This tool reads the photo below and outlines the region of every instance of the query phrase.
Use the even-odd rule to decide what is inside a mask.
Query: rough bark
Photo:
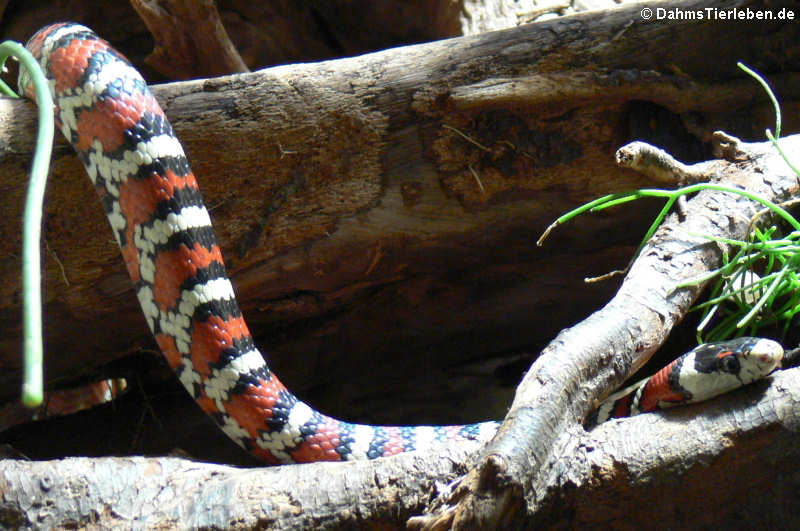
[[[800,368],[775,373],[770,379],[709,403],[607,423],[587,433],[577,429],[565,434],[559,460],[553,465],[548,505],[522,524],[518,518],[504,528],[565,528],[640,529],[644,527],[685,528],[707,525],[719,528],[796,528],[799,523],[796,509],[797,475],[789,472],[796,469],[800,451],[796,436],[800,427]],[[6,528],[120,527],[128,529],[190,527],[225,529],[331,529],[354,528],[405,529],[405,520],[419,512],[431,496],[455,488],[475,448],[467,446],[425,455],[406,454],[373,462],[334,464],[329,463],[246,470],[173,458],[80,458],[35,462],[7,459],[0,462],[0,525]]]
[[[673,132],[657,143],[675,153],[678,145],[692,145],[681,157],[696,160],[707,154],[712,129],[722,127],[749,138],[762,134],[762,124],[737,124],[737,115],[758,115],[764,108],[758,87],[736,74],[732,62],[739,58],[770,75],[791,117],[797,97],[797,24],[734,25],[721,22],[685,22],[673,25],[639,24],[638,7],[332,62],[279,68],[242,76],[157,87],[157,93],[187,148],[217,225],[249,323],[261,337],[277,337],[276,371],[306,398],[311,386],[325,383],[314,404],[356,420],[367,402],[382,409],[401,401],[412,408],[381,421],[427,420],[412,409],[431,405],[430,389],[441,388],[449,367],[491,354],[539,344],[595,305],[611,288],[589,293],[574,280],[624,265],[639,235],[630,235],[631,226],[646,223],[641,209],[592,219],[558,232],[546,252],[532,250],[532,242],[555,215],[596,195],[646,184],[640,175],[614,167],[613,150],[652,127]],[[554,476],[581,433],[576,424],[592,402],[644,361],[669,332],[662,326],[679,321],[692,294],[682,293],[665,308],[646,295],[651,283],[615,299],[624,313],[653,321],[595,325],[597,319],[559,337],[530,372],[517,397],[506,429],[457,491],[457,523],[509,521],[518,525],[558,524],[577,504],[554,494],[561,478]],[[92,194],[75,159],[63,145],[57,150],[47,237],[71,284],[65,288],[55,261],[48,266],[49,368],[51,378],[78,372],[150,343],[114,248],[105,238],[85,237],[105,231],[100,210],[83,205]],[[18,217],[25,161],[32,144],[31,112],[24,104],[3,102],[4,138],[2,224]],[[18,352],[16,232],[9,223],[2,230],[2,296],[3,352]],[[475,408],[456,398],[455,407],[474,417],[502,416],[504,400],[488,401],[486,365],[476,381]],[[319,398],[339,392],[347,379],[359,386],[337,405]],[[9,396],[15,391],[13,364],[1,386]],[[615,329],[621,333],[598,351],[597,341]],[[398,358],[398,354],[437,352],[437,358]],[[419,509],[418,500],[393,520],[399,523]],[[389,394],[404,386],[417,403]],[[703,245],[698,260],[710,262],[715,251]],[[714,199],[717,208],[739,208],[726,200]],[[568,345],[569,357],[559,358],[559,344]],[[430,383],[413,379],[422,369]]]
[[[499,353],[514,353],[510,360],[489,359],[489,370],[518,362],[518,352],[537,347],[613,292],[612,284],[585,288],[580,279],[622,266],[647,219],[640,205],[614,216],[598,216],[560,232],[545,252],[530,245],[555,215],[600,194],[646,184],[636,173],[615,168],[612,151],[649,127],[678,132],[658,143],[675,154],[685,140],[702,155],[711,132],[697,124],[732,125],[735,117],[769,108],[758,87],[733,69],[729,42],[737,40],[736,56],[766,72],[795,72],[791,45],[796,25],[778,23],[735,27],[721,23],[685,22],[678,26],[629,24],[639,11],[623,10],[532,25],[502,32],[427,44],[334,62],[283,67],[247,75],[155,87],[195,166],[248,321],[261,344],[270,343],[277,372],[303,395],[336,414],[362,416],[376,389],[347,387],[346,382],[380,382],[392,389],[406,389],[422,366],[429,376],[401,400],[387,398],[375,411],[400,403],[410,407],[405,412],[367,418],[383,422],[436,419],[417,415],[451,376],[446,369]],[[101,209],[86,202],[93,196],[80,166],[66,146],[58,144],[47,217],[48,375],[51,380],[86,372],[109,358],[152,346],[115,247],[107,237]],[[2,274],[0,321],[7,332],[0,341],[1,352],[19,352],[18,228],[26,163],[32,144],[32,112],[28,103],[4,101],[3,211]],[[471,420],[502,415],[505,398],[495,403],[456,404]],[[794,73],[771,76],[791,118],[795,90]],[[11,361],[0,386],[8,399],[17,387],[17,362]],[[747,137],[761,134],[758,126],[728,128]],[[484,376],[463,385],[495,386],[496,379]]]
[[[248,68],[255,69],[273,65],[345,57],[405,45],[514,26],[522,22],[529,22],[546,11],[532,0],[408,0],[403,2],[366,0],[336,0],[301,2],[294,0],[275,0],[268,2],[254,2],[250,0],[221,0],[216,3],[219,16],[235,48]],[[6,38],[23,41],[43,25],[62,20],[71,20],[87,25],[111,41],[113,45],[125,51],[127,57],[143,71],[150,83],[175,79],[148,66],[145,60],[158,41],[176,40],[177,48],[166,50],[168,54],[189,53],[177,57],[177,62],[192,71],[188,78],[202,77],[202,73],[217,69],[228,61],[201,49],[191,50],[184,45],[198,44],[212,35],[198,31],[185,31],[190,23],[205,24],[210,19],[202,14],[207,3],[178,0],[76,0],[69,2],[14,2],[13,8],[4,12],[0,25],[0,33]],[[150,34],[145,20],[171,32]],[[154,8],[140,15],[132,4],[146,4]],[[0,10],[9,2],[1,1]],[[219,31],[211,25],[212,33]]]
[[[800,383],[798,368],[773,374],[769,383],[762,382],[700,409],[688,407],[665,416],[644,415],[621,422],[607,423],[587,434],[580,433],[560,452],[561,456],[549,482],[561,488],[561,493],[548,496],[547,509],[541,509],[533,521],[549,525],[567,520],[573,528],[639,529],[657,525],[672,528],[709,526],[720,528],[795,528],[800,522],[794,503],[798,478],[781,478],[784,472],[797,469],[800,404],[797,400]],[[565,506],[575,510],[567,519],[561,511]],[[652,505],[655,491],[659,500]]]
[[[134,0],[132,4],[156,40],[155,50],[145,58],[147,63],[169,79],[179,80],[200,77],[211,77],[234,73],[249,71],[238,51],[230,40],[221,20],[214,0],[173,0],[166,2],[154,0]]]
[[[759,204],[737,195],[704,191],[688,202],[681,220],[676,213],[658,230],[632,266],[617,294],[606,306],[577,325],[560,333],[542,352],[524,378],[498,435],[482,450],[479,458],[457,490],[434,502],[432,514],[415,520],[415,526],[425,529],[453,528],[464,529],[532,526],[532,522],[553,525],[576,507],[564,504],[559,486],[574,472],[563,469],[576,453],[576,439],[582,432],[580,425],[598,401],[642,365],[666,338],[673,326],[682,320],[702,286],[674,289],[677,284],[698,278],[717,264],[723,249],[703,236],[743,239]],[[798,194],[798,178],[770,143],[743,145],[724,135],[719,135],[719,154],[727,159],[693,165],[693,174],[706,174],[711,181],[743,189],[774,202],[782,202]],[[701,517],[719,522],[729,517],[729,508],[716,506]],[[800,135],[781,140],[784,152],[795,153],[800,146]],[[669,499],[677,508],[698,491],[692,488]],[[684,480],[679,472],[670,468],[670,481]],[[651,435],[644,430],[636,435],[646,438],[640,444],[649,445]],[[690,433],[683,443],[694,448]],[[713,480],[701,489],[713,489]],[[617,473],[624,473],[627,461]],[[672,520],[668,526],[680,523]]]

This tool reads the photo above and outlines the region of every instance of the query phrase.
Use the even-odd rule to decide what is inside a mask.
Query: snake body
[[[343,422],[317,412],[297,398],[272,373],[252,339],[238,305],[198,185],[172,127],[141,76],[122,55],[88,28],[72,23],[59,23],[41,29],[26,45],[40,63],[52,87],[58,127],[76,151],[99,194],[125,262],[144,315],[158,345],[185,388],[232,440],[267,463],[281,463],[376,458],[456,439],[488,439],[496,429],[496,422],[446,427],[379,427]],[[29,96],[29,81],[23,76],[19,84]]]
[[[653,375],[609,396],[600,405],[590,417],[590,423],[600,423],[612,418],[625,417],[641,413],[704,401],[765,377],[780,365],[784,352],[780,344],[772,340],[752,337],[741,337],[727,341],[702,344],[676,359]]]
[[[183,149],[165,115],[140,75],[122,55],[88,28],[74,23],[57,23],[39,30],[26,45],[42,66],[53,92],[57,125],[75,149],[99,195],[128,270],[145,319],[167,361],[189,393],[233,441],[267,463],[285,463],[378,458],[460,439],[488,440],[495,432],[499,423],[489,422],[460,426],[383,427],[344,422],[319,413],[292,394],[271,371],[253,341],[236,300],[207,211]],[[30,98],[34,95],[26,72],[20,75],[20,87]],[[771,345],[755,342],[749,352],[774,351]]]

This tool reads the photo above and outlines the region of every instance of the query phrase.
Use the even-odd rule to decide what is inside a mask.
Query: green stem
[[[740,62],[737,62],[737,67],[739,68],[755,79],[760,84],[761,84],[771,101],[775,110],[776,120],[775,137],[779,138],[781,131],[781,121],[782,123],[780,106],[771,88],[764,78],[758,73],[747,66]]]
[[[738,321],[736,327],[741,328],[745,326],[760,310],[767,302],[771,300],[774,294],[779,286],[781,281],[788,271],[788,267],[784,267],[773,281],[767,290],[745,316]]]
[[[9,55],[15,57],[31,76],[38,105],[38,115],[39,125],[23,220],[23,246],[22,263],[24,356],[25,362],[22,401],[27,407],[37,407],[43,399],[42,327],[41,267],[40,246],[43,203],[54,133],[54,106],[47,81],[37,61],[21,44],[11,41],[0,42],[0,64],[4,64]]]

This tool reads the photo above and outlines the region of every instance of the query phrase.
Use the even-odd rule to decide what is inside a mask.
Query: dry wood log
[[[156,46],[152,53],[146,58],[146,62],[166,77],[174,80],[218,76],[233,73],[249,71],[243,60],[227,34],[221,20],[214,0],[173,0],[164,2],[156,0],[135,0],[131,3],[146,24],[156,40]]]
[[[704,525],[722,528],[796,528],[799,523],[796,508],[796,469],[800,451],[797,439],[800,422],[800,368],[775,373],[770,380],[741,390],[714,402],[607,423],[588,433],[578,429],[566,434],[561,456],[551,471],[553,491],[548,504],[526,523],[528,528],[637,529],[659,526],[685,529]],[[80,458],[35,462],[7,459],[0,463],[0,525],[7,528],[97,527],[146,528],[200,527],[224,529],[327,529],[358,528],[405,529],[404,521],[421,510],[431,496],[451,489],[470,461],[469,445],[423,456],[408,454],[372,462],[330,463],[245,470],[173,458]]]
[[[566,482],[597,483],[584,472],[572,470],[568,464],[575,458],[581,460],[577,449],[594,446],[583,439],[581,424],[599,400],[643,364],[684,316],[692,302],[700,294],[701,285],[675,289],[678,284],[698,278],[718,264],[723,248],[706,236],[743,239],[761,205],[738,195],[704,191],[689,201],[682,216],[673,213],[643,249],[614,298],[606,306],[577,325],[560,333],[542,352],[517,389],[516,397],[498,435],[481,452],[478,460],[459,487],[434,502],[431,514],[413,519],[416,529],[518,528],[542,525],[554,526],[576,507],[564,504],[562,488]],[[699,163],[688,168],[693,175],[705,174],[710,181],[742,189],[779,203],[797,195],[800,188],[797,177],[770,143],[744,144],[727,135],[716,133],[719,160]],[[673,491],[669,502],[676,507],[693,507],[698,490],[712,493],[717,478],[702,478],[685,465],[683,471],[669,467],[648,479],[658,480],[658,474],[666,474],[666,481],[697,481],[699,485]],[[629,481],[630,463],[625,461],[617,470],[598,470],[611,484]],[[703,519],[718,522],[730,517],[731,506],[710,508],[694,525]],[[661,433],[653,434],[639,427],[634,445],[660,444]],[[694,435],[679,431],[688,437],[670,436],[696,453],[694,460],[705,454],[694,445]],[[796,153],[800,147],[800,135],[780,140],[785,153]],[[602,514],[584,516],[597,525],[606,525],[615,518]],[[760,426],[736,442],[745,448]],[[669,520],[668,527],[680,525],[680,520]],[[766,469],[763,476],[774,475],[774,469]],[[672,518],[685,517],[676,511]],[[797,393],[800,389],[792,388],[787,393]]]
[[[284,67],[243,76],[155,87],[196,168],[245,311],[258,340],[272,349],[277,370],[292,387],[335,414],[359,415],[388,389],[362,386],[375,380],[392,389],[406,389],[422,368],[429,377],[402,400],[387,399],[378,408],[401,402],[413,409],[372,421],[434,420],[416,416],[448,377],[448,367],[504,352],[514,353],[543,344],[559,330],[601,303],[614,289],[610,284],[586,289],[581,278],[623,266],[647,219],[643,207],[585,220],[562,232],[545,253],[531,244],[554,216],[596,195],[646,184],[637,173],[617,169],[612,151],[645,129],[690,121],[695,137],[678,127],[680,142],[656,142],[674,154],[687,138],[701,154],[711,133],[698,124],[733,126],[735,117],[770,108],[755,84],[734,74],[729,41],[737,40],[736,56],[767,72],[796,70],[773,51],[776,41],[789,44],[796,27],[777,23],[735,28],[725,24],[685,22],[671,47],[672,27],[628,24],[638,14],[633,10],[573,18],[484,35],[411,47],[330,63]],[[153,348],[113,243],[107,238],[101,208],[88,206],[92,194],[78,162],[66,146],[58,144],[47,217],[48,377],[52,381],[87,372],[98,364],[141,347]],[[32,145],[32,111],[28,103],[4,101],[2,218],[0,314],[5,330],[0,350],[11,356],[0,387],[6,400],[15,394],[19,340],[18,225],[26,164]],[[798,85],[790,72],[771,77],[791,114]],[[472,420],[503,414],[505,398],[481,411],[470,405]],[[751,125],[727,129],[750,138],[763,129]],[[653,63],[672,65],[663,73],[653,69]],[[485,377],[464,385],[492,385]],[[616,38],[598,49],[595,42]]]
[[[233,44],[247,66],[253,69],[279,64],[313,61],[361,54],[393,47],[517,25],[520,20],[530,22],[537,13],[533,8],[533,0],[407,0],[403,2],[376,2],[372,0],[330,0],[323,2],[298,2],[294,0],[275,0],[268,2],[254,2],[250,0],[225,0],[217,3],[217,11]],[[130,0],[74,0],[70,2],[16,2],[13,9],[1,13],[0,30],[4,37],[23,41],[43,25],[62,20],[71,20],[87,25],[125,51],[127,57],[143,71],[150,82],[171,80],[146,65],[145,57],[153,52],[154,41],[185,38],[190,42],[209,37],[197,34],[183,35],[183,27],[191,20],[203,24],[202,2],[176,2],[195,5],[187,12],[180,8],[173,11],[169,4],[174,0],[146,0],[148,5],[155,5],[155,10],[140,16]],[[177,60],[188,68],[193,68],[190,78],[201,77],[201,72],[216,68],[221,61],[203,50],[190,51],[197,62],[189,65],[185,56]],[[150,34],[143,19],[149,20],[161,28],[174,24],[182,35],[161,35],[158,39]],[[178,14],[184,17],[182,21],[164,20]],[[507,26],[498,26],[497,21],[505,22]],[[167,50],[172,54],[180,50]],[[0,4],[3,10],[7,1]]]
[[[695,135],[696,158],[706,152],[712,128],[732,124],[737,112],[753,111],[759,89],[722,66],[732,54],[766,72],[792,72],[772,79],[788,107],[794,105],[797,65],[790,62],[797,29],[777,23],[734,28],[723,24],[687,22],[669,28],[635,23],[639,10],[624,10],[316,65],[285,67],[245,76],[162,87],[157,93],[186,145],[213,212],[248,315],[262,334],[291,336],[277,348],[298,352],[303,369],[312,364],[333,381],[361,366],[381,381],[394,372],[401,382],[416,366],[398,367],[393,355],[420,347],[419,333],[451,353],[438,367],[454,361],[458,348],[473,356],[488,344],[498,351],[536,343],[588,305],[585,293],[564,308],[556,304],[567,291],[556,273],[577,277],[625,264],[622,250],[637,241],[624,235],[642,212],[581,223],[571,235],[560,235],[564,247],[545,257],[525,249],[555,214],[589,197],[645,183],[639,175],[613,168],[613,149],[641,133],[641,124],[679,124],[680,143]],[[50,348],[77,355],[53,369],[55,375],[98,363],[100,345],[116,354],[150,344],[139,324],[112,245],[84,238],[105,223],[81,204],[91,193],[74,159],[62,146],[55,161],[60,182],[51,190],[50,239],[73,285],[67,289],[60,285],[57,270],[49,271],[49,314],[58,326]],[[31,145],[31,113],[20,103],[2,109],[3,137],[7,197],[21,196],[21,169]],[[552,447],[557,426],[567,433],[588,403],[643,360],[622,352],[615,374],[601,374],[567,411],[568,419],[545,429],[535,423],[526,430],[544,436],[541,448]],[[373,315],[380,304],[399,305],[394,293],[411,306],[387,328]],[[16,286],[3,285],[3,320],[14,331]],[[306,353],[321,352],[323,346],[354,354],[354,361],[332,362]],[[515,523],[547,505],[545,488],[533,492],[530,513],[514,512]],[[554,376],[546,392],[573,388],[584,373],[572,377]],[[511,472],[517,480],[550,461],[541,459]],[[4,246],[3,277],[11,278],[15,260]],[[530,413],[525,390],[518,397],[517,419]],[[661,329],[643,343],[648,354],[667,333]],[[489,518],[508,508],[493,498]],[[395,330],[410,322],[418,325],[414,335]],[[375,361],[375,347],[384,348],[389,362]],[[471,300],[489,301],[488,311],[465,304]],[[474,323],[482,318],[483,336],[475,342]],[[458,325],[442,318],[458,307]],[[15,351],[13,332],[2,350]],[[342,339],[341,330],[348,328],[360,331]],[[545,314],[540,322],[531,318],[532,309]],[[477,487],[474,474],[461,485]],[[377,294],[377,304],[358,302]],[[778,41],[785,55],[771,54]],[[19,205],[2,205],[15,216]],[[113,312],[89,313],[97,308],[113,308]],[[542,474],[536,484],[552,486]],[[3,234],[14,235],[9,225],[2,225]],[[238,198],[233,190],[253,190]],[[278,314],[262,315],[266,305]],[[119,323],[133,323],[120,333]],[[521,492],[506,499],[520,501]]]
[[[398,459],[340,464],[315,463],[310,466],[292,466],[245,470],[173,458],[73,458],[60,461],[31,462],[8,460],[0,462],[0,492],[8,502],[0,508],[0,524],[5,528],[54,528],[91,526],[139,529],[209,528],[215,529],[323,529],[362,528],[401,529],[404,520],[421,509],[433,490],[463,473],[464,464],[475,444],[439,453],[437,460],[409,454]]]

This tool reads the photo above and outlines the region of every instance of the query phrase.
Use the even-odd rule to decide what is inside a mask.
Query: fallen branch
[[[616,228],[630,228],[632,217],[596,218],[547,255],[519,259],[541,226],[575,202],[642,182],[641,176],[614,168],[610,151],[632,132],[608,125],[644,119],[642,100],[688,121],[698,111],[709,121],[750,107],[759,90],[707,65],[723,65],[731,49],[708,47],[700,61],[695,50],[683,59],[663,56],[666,50],[687,50],[713,33],[715,42],[735,42],[737,53],[761,58],[765,36],[790,44],[797,25],[768,26],[686,23],[665,27],[631,24],[641,7],[326,63],[285,67],[243,76],[160,87],[156,90],[188,148],[229,255],[248,318],[264,336],[275,337],[275,322],[299,323],[299,338],[282,345],[303,370],[312,368],[325,383],[362,379],[352,374],[359,367],[381,386],[383,402],[402,402],[387,393],[384,384],[421,367],[394,354],[425,350],[395,334],[407,328],[370,304],[359,308],[374,320],[347,321],[356,302],[378,292],[395,307],[405,300],[413,322],[436,331],[433,342],[461,334],[462,341],[441,364],[486,347],[473,339],[477,321],[494,349],[506,349],[520,330],[552,333],[532,317],[540,313],[549,322],[556,311],[573,318],[588,300],[567,297],[557,275],[580,278],[579,267],[603,268],[609,257],[622,258],[632,239],[609,240]],[[570,513],[556,509],[563,478],[556,474],[583,434],[579,423],[592,404],[650,356],[699,290],[670,291],[674,284],[706,269],[719,255],[715,245],[665,226],[607,310],[559,336],[527,374],[502,433],[454,493],[440,489],[441,499],[458,504],[416,524],[438,521],[456,525],[545,524]],[[92,193],[74,157],[59,148],[48,237],[72,286],[66,291],[58,271],[49,275],[51,330],[51,375],[72,375],[82,368],[151,342],[130,293],[115,246],[96,234],[102,210],[84,206]],[[2,232],[9,236],[29,144],[30,112],[23,103],[5,103],[3,177],[8,180]],[[731,236],[742,229],[753,208],[734,198],[704,193],[690,203],[685,223],[693,232]],[[795,184],[760,146],[749,146],[751,158],[738,164],[718,160],[710,174],[747,182],[740,172],[754,161],[759,165],[753,189],[775,200],[795,193]],[[398,511],[360,504],[366,477],[358,477],[358,484],[336,508],[357,507],[359,523],[377,516],[398,525],[421,508],[421,496],[398,504]],[[443,270],[479,282],[499,301],[489,321],[471,301],[474,285],[443,302],[437,276]],[[407,457],[351,468],[391,489],[409,471],[380,473]],[[7,322],[16,322],[14,273],[1,289]],[[449,452],[419,458],[447,480],[464,469],[466,457],[453,457],[455,474],[434,468]],[[770,63],[770,69],[787,72],[777,79],[782,95],[797,86],[792,68]],[[5,271],[18,271],[12,236],[1,239]],[[128,514],[125,505],[112,512],[102,503],[88,508],[89,519]],[[0,341],[3,352],[19,352],[14,326]],[[233,525],[225,509],[250,492],[222,500],[219,526]],[[306,481],[318,488],[321,468],[297,468]],[[391,345],[383,368],[371,355],[376,344]],[[462,328],[443,328],[441,316],[455,313]],[[671,66],[663,72],[653,71],[653,53]],[[602,265],[584,253],[587,245],[606,258]],[[190,507],[204,526],[207,505]],[[30,490],[14,476],[8,491]],[[13,368],[1,376],[13,382],[0,388],[16,389]],[[707,131],[694,123],[690,129],[703,141]],[[321,488],[302,507],[316,507]],[[299,391],[319,383],[307,375]],[[437,390],[450,380],[431,376]],[[304,324],[325,321],[314,331]],[[389,323],[385,334],[373,323]],[[96,473],[109,475],[101,461]],[[523,343],[536,343],[532,332]],[[33,468],[40,464],[8,464]]]
[[[639,130],[634,124],[688,124],[695,148],[711,137],[707,126],[757,112],[761,89],[730,66],[722,67],[731,51],[720,43],[736,42],[740,59],[771,57],[766,38],[795,43],[796,24],[733,25],[722,22],[681,21],[665,25],[629,23],[640,18],[639,9],[628,8],[334,61],[281,67],[238,76],[158,86],[154,89],[185,146],[210,210],[245,315],[260,345],[268,344],[278,371],[300,395],[332,413],[383,422],[414,419],[424,422],[468,421],[502,416],[516,375],[498,384],[492,374],[509,366],[523,366],[519,352],[537,351],[559,331],[608,299],[616,287],[608,283],[585,288],[580,279],[623,266],[649,215],[644,205],[578,222],[558,235],[544,253],[530,244],[555,216],[599,195],[648,184],[639,174],[615,167],[612,152]],[[83,169],[68,148],[56,145],[45,234],[53,258],[46,263],[47,375],[50,384],[87,375],[93,368],[140,349],[156,350]],[[19,254],[18,223],[34,127],[29,103],[3,100],[0,107],[0,186],[8,192],[0,195],[0,257],[0,319],[9,324],[0,340],[0,355],[7,370],[0,373],[0,400],[12,400],[19,383]],[[479,383],[496,401],[479,400],[423,418],[419,414],[444,402],[441,381],[453,382],[480,360],[485,365]],[[783,98],[791,101],[799,84],[790,63],[763,66]],[[421,367],[430,375],[400,399],[395,395],[377,403],[376,396],[406,389]],[[669,70],[655,71],[652,60],[669,50]],[[697,49],[711,34],[720,45]],[[682,141],[658,145],[675,154]],[[472,389],[476,381],[467,379],[457,389]],[[413,410],[391,411],[398,404]]]
[[[180,462],[125,460],[120,463],[136,467],[126,472],[115,460],[97,461],[86,471],[86,461],[67,461],[54,475],[53,463],[3,462],[10,518],[21,525],[44,518],[38,511],[53,496],[69,500],[55,485],[92,484],[91,496],[80,490],[83,504],[64,503],[65,511],[52,516],[54,525],[129,514],[151,516],[148,496],[133,507],[123,498],[112,512],[97,509],[109,506],[103,478],[130,478],[122,492],[172,492],[171,484],[198,491],[179,499],[224,500],[224,511],[209,503],[188,506],[163,504],[166,514],[153,514],[153,522],[170,520],[178,510],[181,521],[223,527],[316,525],[329,528],[379,522],[399,528],[407,518],[411,527],[550,526],[569,518],[570,525],[612,525],[622,519],[645,522],[654,517],[666,525],[684,524],[685,513],[674,507],[695,507],[703,493],[721,481],[734,493],[747,492],[753,478],[760,484],[779,484],[772,465],[778,460],[785,471],[795,464],[796,435],[800,419],[800,377],[797,368],[780,372],[767,381],[704,404],[608,423],[586,434],[580,423],[596,401],[642,364],[681,316],[698,288],[671,291],[676,284],[704,272],[717,260],[720,248],[695,234],[742,236],[758,206],[735,195],[703,192],[688,203],[685,220],[670,219],[637,260],[620,292],[607,307],[559,336],[530,369],[499,435],[484,451],[469,473],[447,489],[443,484],[456,480],[470,463],[469,451],[453,446],[432,454],[403,456],[361,464],[295,466],[263,471],[240,471]],[[737,145],[747,159],[735,162],[720,160],[706,168],[729,184],[736,183],[768,199],[779,200],[797,191],[797,181],[770,143]],[[688,523],[730,521],[744,514],[763,514],[765,498],[737,494],[690,519]],[[438,495],[432,515],[412,516],[433,493]],[[792,521],[779,502],[768,505],[779,522]],[[800,136],[780,141],[789,153],[800,145]],[[662,482],[667,495],[642,504]],[[77,477],[71,470],[74,463],[83,468]],[[763,453],[769,445],[785,450]],[[115,482],[112,493],[118,497],[121,488]],[[29,504],[30,499],[42,500],[43,505]],[[156,472],[142,475],[142,467]],[[625,513],[635,506],[635,517]]]
[[[499,435],[481,453],[481,457],[457,490],[432,504],[432,514],[412,521],[420,528],[431,529],[445,525],[457,529],[531,526],[532,521],[554,525],[539,513],[560,498],[559,463],[574,456],[576,437],[582,436],[581,423],[598,402],[644,364],[683,318],[702,286],[674,289],[677,284],[702,276],[719,261],[722,248],[699,235],[744,239],[753,217],[761,206],[738,195],[707,191],[700,193],[687,204],[684,220],[673,214],[642,251],[615,297],[605,307],[577,325],[562,332],[542,353],[525,376]],[[777,203],[798,193],[798,179],[771,143],[741,144],[728,135],[718,134],[718,154],[739,153],[737,160],[719,160],[687,169],[691,173],[704,172],[709,180],[743,188]],[[800,136],[781,139],[781,145],[786,153],[798,152]],[[646,433],[636,439],[643,446],[649,443]],[[561,519],[563,512],[550,517]]]
[[[691,526],[700,525],[760,527],[766,520],[771,527],[792,528],[798,524],[792,471],[800,458],[797,434],[800,429],[800,368],[778,372],[769,379],[708,403],[606,423],[587,433],[577,428],[563,434],[560,455],[548,472],[552,489],[547,502],[526,524],[551,528],[555,521],[570,527],[637,527],[658,524]],[[246,470],[173,458],[76,458],[37,462],[6,459],[0,462],[0,523],[13,528],[58,528],[75,526],[169,528],[177,526],[228,529],[332,529],[379,526],[383,529],[405,529],[404,521],[419,510],[433,494],[449,492],[468,461],[474,446],[452,448],[423,456],[407,454],[372,462],[329,463]],[[709,504],[709,492],[697,485],[713,485],[725,495],[714,496]],[[509,513],[508,526],[521,521]],[[421,520],[411,519],[412,527]]]

